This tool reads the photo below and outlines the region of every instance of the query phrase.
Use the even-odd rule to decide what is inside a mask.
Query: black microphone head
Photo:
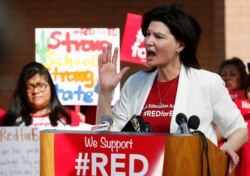
[[[187,123],[187,118],[185,114],[183,113],[178,113],[176,116],[176,122],[179,126],[180,125],[183,123]]]
[[[200,122],[200,120],[198,116],[194,115],[193,115],[189,118],[188,123],[188,127],[192,129],[197,130],[199,126]]]
[[[113,123],[113,121],[112,116],[108,115],[103,115],[101,118],[102,123],[108,122],[111,126]]]

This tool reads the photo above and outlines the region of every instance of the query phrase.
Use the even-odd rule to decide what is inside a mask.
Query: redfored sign
[[[112,134],[107,135],[99,134],[65,134],[59,134],[55,135],[55,176],[68,175],[73,175],[77,176],[88,175],[104,175],[108,176],[123,175],[143,176],[162,175],[163,171],[164,154],[165,146],[165,140],[164,136],[154,136]]]
[[[144,36],[142,35],[141,28],[141,24],[142,16],[140,15],[128,13],[126,19],[126,20],[123,37],[121,51],[121,61],[130,62],[132,63],[145,65],[146,60],[146,54],[143,41],[144,41]]]

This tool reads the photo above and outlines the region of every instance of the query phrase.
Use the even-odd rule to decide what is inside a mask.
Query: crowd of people
[[[99,83],[100,87],[96,116],[96,124],[101,123],[101,117],[108,115],[112,117],[113,123],[110,129],[112,131],[121,131],[132,116],[137,115],[143,118],[145,122],[149,123],[152,132],[165,133],[176,133],[178,126],[175,121],[174,117],[179,113],[183,113],[188,117],[196,114],[200,119],[200,123],[199,130],[216,145],[218,145],[218,139],[223,139],[219,148],[230,156],[229,171],[232,173],[241,160],[238,153],[243,145],[243,150],[248,137],[247,120],[250,116],[250,74],[247,73],[245,65],[240,58],[226,59],[220,66],[218,74],[202,69],[197,58],[197,50],[202,30],[199,24],[194,17],[190,14],[179,4],[172,4],[166,6],[156,7],[146,12],[143,16],[141,25],[147,57],[146,62],[148,69],[140,71],[130,76],[123,86],[119,100],[111,107],[112,93],[113,91],[129,68],[127,67],[122,68],[120,72],[117,72],[117,64],[118,48],[116,48],[112,54],[112,45],[103,46],[102,51],[98,58]],[[85,113],[77,112],[62,105],[58,99],[56,92],[55,86],[48,70],[41,64],[37,62],[31,62],[24,66],[21,72],[11,100],[10,108],[5,111],[0,111],[0,125],[7,126],[25,126],[44,127],[77,126],[81,122],[85,122],[86,118]],[[249,103],[248,108],[244,108],[242,103]]]

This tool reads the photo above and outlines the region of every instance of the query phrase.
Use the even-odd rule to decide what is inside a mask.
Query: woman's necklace
[[[175,84],[178,79],[178,75],[175,79],[174,77],[174,81],[173,79],[170,86],[169,86],[167,91],[164,95],[164,96],[161,95],[159,82],[157,79],[157,85],[159,100],[159,105],[162,106],[163,105],[163,101],[161,100],[165,99],[166,96],[170,93],[173,88]]]

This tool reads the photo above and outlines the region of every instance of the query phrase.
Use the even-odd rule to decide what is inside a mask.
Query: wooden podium
[[[165,169],[163,175],[166,176],[179,176],[181,175],[200,176],[202,171],[202,166],[203,168],[203,172],[202,176],[207,176],[207,165],[205,155],[201,159],[202,153],[202,149],[203,149],[201,137],[197,136],[167,136],[166,139],[167,144],[165,150],[166,156],[164,160],[164,167],[168,168]],[[210,169],[210,176],[226,176],[227,172],[228,158],[226,154],[221,151],[218,147],[214,145],[211,141],[207,140],[208,146],[208,153]],[[203,160],[203,167],[202,165],[202,159]]]
[[[135,142],[137,139],[143,141],[137,145],[145,151],[152,154],[152,149],[146,149],[150,146],[156,143],[155,141],[151,143],[144,139],[150,138],[150,141],[155,138],[156,138],[163,142],[163,157],[159,157],[159,159],[162,158],[162,166],[157,166],[162,168],[162,171],[153,175],[166,176],[183,176],[181,175],[190,176],[207,176],[207,164],[205,155],[203,155],[203,145],[201,137],[197,135],[176,135],[153,133],[129,133],[121,132],[117,133],[113,132],[69,132],[65,131],[61,132],[55,131],[42,131],[40,134],[40,170],[41,176],[55,176],[55,167],[56,163],[55,156],[55,151],[58,150],[55,145],[56,136],[60,134],[63,138],[64,135],[71,135],[75,133],[79,134],[79,138],[86,136],[97,137],[107,137],[112,138],[116,140],[120,137],[125,137],[127,138],[132,137]],[[227,176],[227,171],[228,159],[227,155],[211,142],[207,139],[208,153],[208,157],[210,169],[210,176]],[[136,148],[136,144],[134,141],[133,147]],[[71,163],[65,162],[65,165],[69,165]],[[156,152],[158,148],[153,147]],[[76,140],[70,140],[71,142]],[[66,151],[71,149],[65,149]]]

